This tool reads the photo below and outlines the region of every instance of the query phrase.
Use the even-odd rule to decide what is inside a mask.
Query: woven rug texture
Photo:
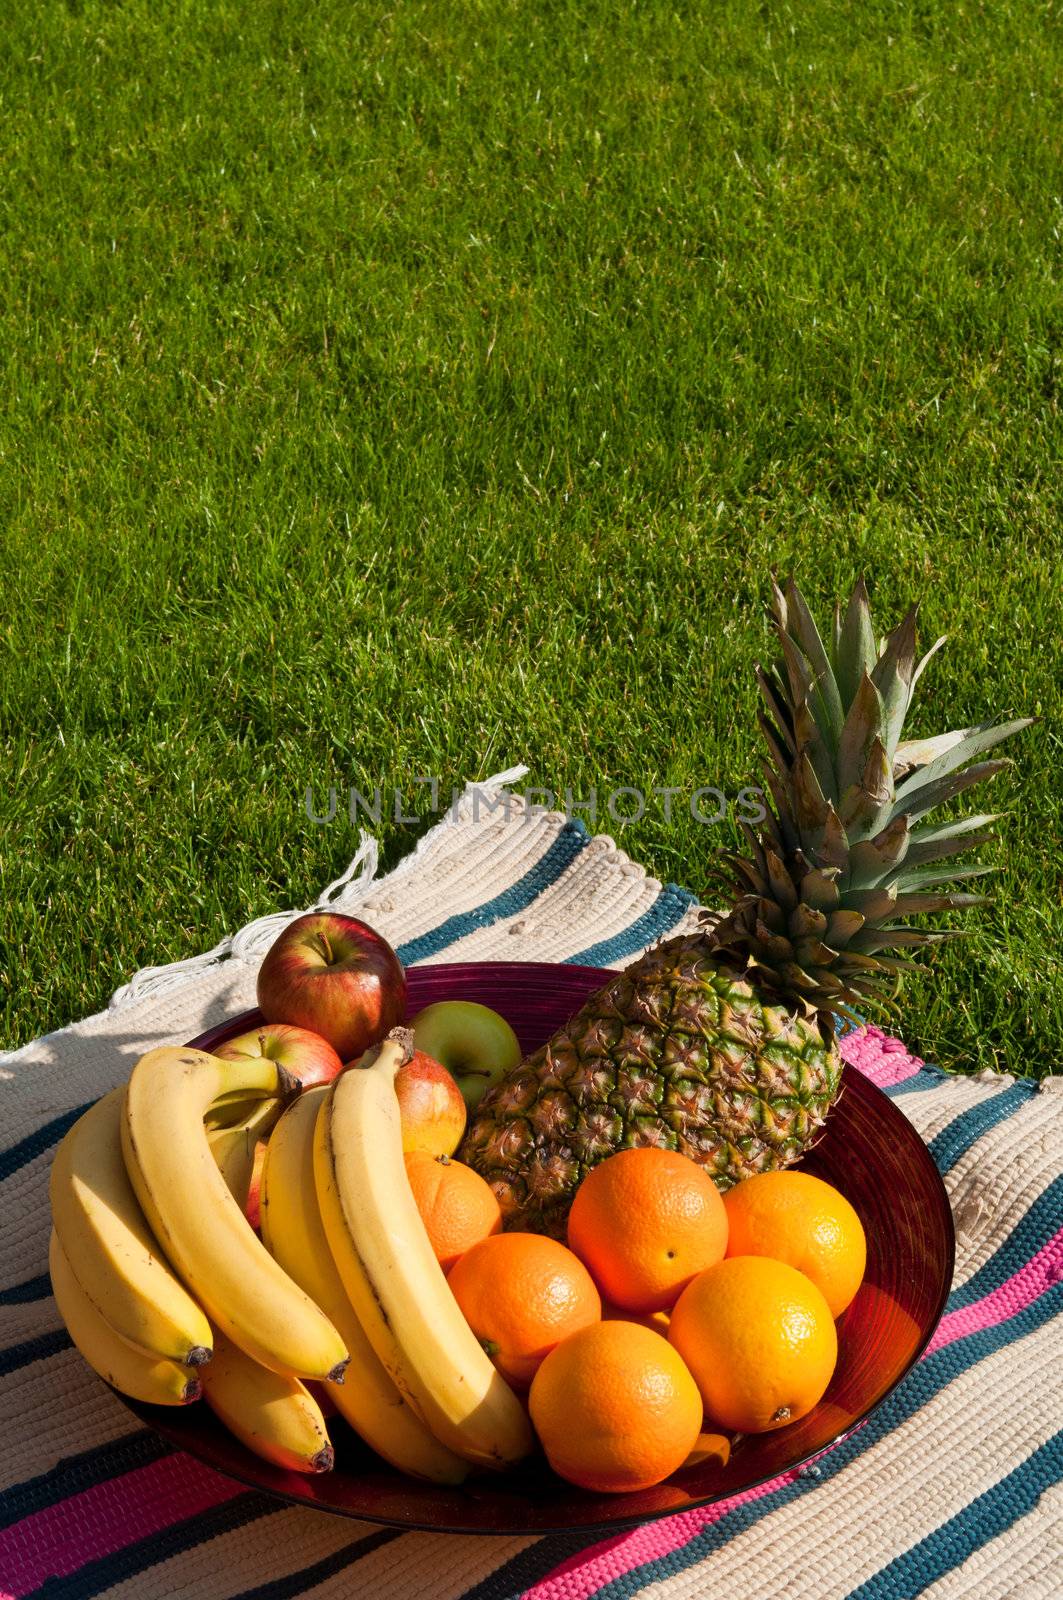
[[[1034,1083],[991,1074],[954,1079],[912,1057],[901,1042],[870,1026],[844,1039],[845,1057],[893,1096],[927,1143],[950,1193],[958,1237],[956,1276],[945,1316],[925,1357],[864,1428],[815,1464],[727,1502],[587,1544],[586,1538],[474,1538],[399,1532],[280,1505],[171,1450],[135,1420],[79,1358],[58,1318],[46,1277],[49,1166],[56,1144],[84,1106],[125,1079],[139,1054],[156,1045],[182,1042],[254,1003],[257,965],[293,910],[261,919],[201,958],[135,975],[103,1012],[0,1058],[4,1097],[0,1158],[4,1239],[0,1286],[0,1596],[125,1600],[284,1600],[288,1597],[373,1600],[620,1600],[651,1591],[662,1599],[782,1597],[792,1600],[961,1600],[1060,1600],[1063,1578],[1063,1078]],[[523,768],[468,789],[458,804],[389,875],[378,878],[375,843],[365,837],[350,867],[317,904],[361,914],[389,938],[406,964],[494,959],[625,965],[660,937],[695,925],[694,897],[651,878],[611,840],[557,814],[537,812],[508,790]]]

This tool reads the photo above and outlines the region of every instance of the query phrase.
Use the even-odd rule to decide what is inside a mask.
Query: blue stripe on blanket
[[[997,1126],[1022,1107],[1037,1091],[1036,1083],[1027,1080],[1016,1083],[954,1119],[929,1143],[928,1150],[942,1175],[948,1173],[981,1136]]]
[[[94,1102],[89,1101],[50,1120],[8,1149],[0,1152],[0,1181],[7,1178],[58,1142],[68,1130]]]
[[[0,1307],[27,1304],[46,1298],[51,1294],[51,1283],[48,1273],[43,1273],[0,1291]]]
[[[54,1469],[18,1484],[0,1493],[0,1530],[108,1479],[149,1464],[170,1453],[171,1447],[158,1435],[144,1428],[108,1443],[64,1458]]]
[[[931,1066],[924,1066],[916,1073],[903,1081],[883,1088],[883,1092],[890,1098],[896,1098],[912,1092],[923,1092],[940,1087],[947,1080],[947,1076],[938,1068]]]
[[[268,1581],[251,1589],[242,1590],[230,1600],[290,1600],[345,1570],[376,1550],[404,1536],[403,1530],[385,1528],[349,1542],[336,1551],[300,1571]]]
[[[623,932],[594,944],[566,959],[565,964],[578,964],[592,966],[609,967],[638,952],[664,935],[677,925],[692,905],[696,904],[696,898],[678,885],[668,884],[662,888],[652,906]]]
[[[467,935],[523,911],[547,889],[557,882],[586,846],[590,837],[584,825],[577,818],[566,822],[542,858],[520,878],[497,896],[470,911],[455,914],[437,927],[399,946],[396,952],[404,965],[411,965],[428,959]]]
[[[1052,1437],[1021,1464],[931,1534],[892,1561],[850,1593],[848,1600],[896,1600],[897,1595],[917,1596],[1035,1508],[1044,1491],[1063,1480],[1063,1430]]]
[[[0,1376],[5,1376],[25,1366],[72,1348],[72,1342],[65,1328],[57,1328],[8,1347],[0,1352]]]

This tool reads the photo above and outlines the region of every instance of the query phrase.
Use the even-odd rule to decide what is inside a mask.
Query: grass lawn
[[[883,624],[919,598],[925,639],[952,636],[930,671],[920,734],[1006,712],[1040,713],[989,800],[1006,810],[994,904],[905,991],[901,1025],[912,1046],[948,1067],[1040,1074],[1063,1062],[1060,727],[1063,680],[1060,475],[1060,50],[1042,0],[700,5],[568,3],[372,6],[188,0],[10,0],[0,51],[4,143],[0,227],[0,1039],[11,1047],[101,1006],[136,967],[191,955],[266,910],[308,903],[354,850],[353,829],[314,827],[302,809],[307,783],[390,787],[431,771],[447,786],[526,758],[539,786],[737,786],[756,779],[754,658],[764,650],[768,569],[793,570],[821,609],[865,571]],[[698,890],[726,832],[655,811],[615,835],[658,875]],[[410,848],[416,828],[384,824],[388,862]]]

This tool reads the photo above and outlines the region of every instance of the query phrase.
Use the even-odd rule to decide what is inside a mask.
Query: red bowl
[[[827,1122],[825,1135],[803,1165],[843,1191],[859,1214],[867,1234],[868,1256],[865,1283],[839,1323],[839,1361],[827,1394],[811,1414],[781,1431],[740,1438],[726,1467],[707,1465],[684,1470],[656,1487],[628,1495],[604,1495],[573,1489],[537,1462],[504,1476],[477,1476],[455,1489],[408,1480],[379,1460],[338,1418],[330,1423],[337,1459],[335,1471],[306,1477],[269,1466],[229,1435],[203,1404],[177,1410],[126,1403],[171,1443],[246,1485],[302,1506],[405,1529],[492,1534],[540,1534],[581,1530],[589,1533],[625,1527],[733,1496],[811,1460],[844,1438],[868,1418],[922,1355],[942,1314],[953,1274],[954,1236],[950,1208],[940,1176],[916,1131],[889,1099],[856,1070],[845,1067],[842,1092]],[[536,1048],[611,975],[601,969],[536,962],[414,966],[408,973],[410,1015],[440,999],[478,1000],[507,1016],[526,1052]],[[248,1012],[190,1042],[208,1051],[262,1020],[258,1012]]]

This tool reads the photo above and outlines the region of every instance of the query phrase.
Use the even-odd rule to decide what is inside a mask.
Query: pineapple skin
[[[483,1097],[458,1155],[484,1177],[500,1201],[505,1227],[563,1236],[575,1188],[597,1162],[621,1149],[646,1145],[678,1150],[704,1166],[722,1191],[749,1175],[789,1166],[816,1140],[840,1086],[842,1062],[829,1022],[768,1001],[715,947],[709,933],[690,933],[662,942],[606,984],[563,1028]]]

